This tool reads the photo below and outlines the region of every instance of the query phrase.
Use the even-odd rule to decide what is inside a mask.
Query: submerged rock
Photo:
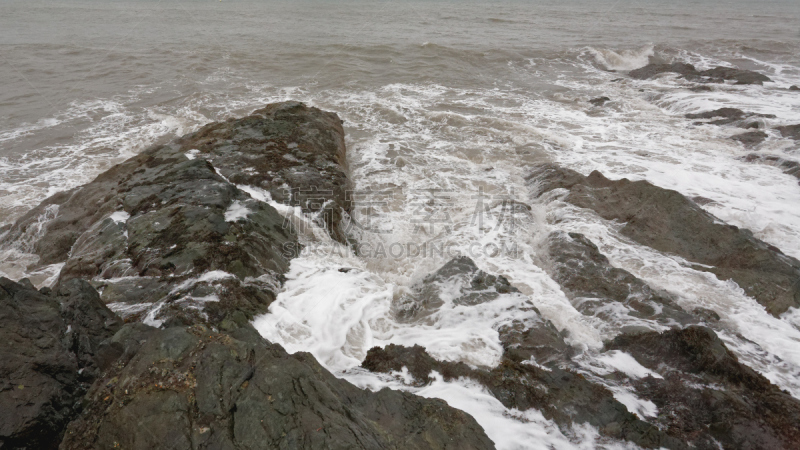
[[[696,77],[698,72],[696,68],[691,64],[683,63],[661,64],[652,63],[640,68],[630,71],[629,76],[636,79],[647,79],[665,73],[676,73],[685,77]]]
[[[649,376],[632,380],[638,395],[655,403],[658,407],[658,416],[653,419],[662,430],[696,448],[724,448],[737,449],[752,448],[793,449],[800,440],[800,429],[796,426],[800,418],[800,402],[745,365],[741,364],[713,331],[705,327],[692,326],[687,328],[671,330],[661,333],[652,332],[635,335],[622,335],[607,344],[607,348],[621,350],[630,354],[642,365],[661,374],[663,378]]]
[[[528,179],[537,196],[557,188],[569,190],[564,200],[576,206],[591,209],[606,220],[618,220],[624,224],[619,233],[639,243],[663,252],[676,254],[693,263],[693,269],[714,273],[721,280],[731,279],[766,308],[769,313],[777,317],[791,307],[800,307],[800,261],[784,254],[777,248],[754,237],[750,231],[725,224],[676,191],[660,188],[646,181],[610,180],[595,170],[588,176],[551,164],[544,164],[534,168]]]
[[[790,138],[796,140],[800,140],[800,124],[795,125],[791,125],[776,127],[776,129],[780,132],[783,137]]]
[[[147,449],[152,448],[389,448],[484,449],[495,447],[473,418],[437,399],[427,399],[387,389],[374,393],[357,388],[327,372],[307,353],[288,354],[280,346],[267,343],[244,319],[224,322],[225,333],[215,332],[202,325],[143,330],[127,325],[113,338],[124,347],[138,346],[129,362],[117,366],[94,384],[86,398],[87,408],[79,419],[69,425],[61,450],[111,448]]]
[[[413,287],[413,293],[402,297],[394,303],[393,308],[396,316],[400,319],[406,321],[418,320],[435,312],[447,302],[457,305],[474,305],[494,300],[503,294],[518,293],[519,291],[511,285],[505,277],[492,275],[480,270],[471,258],[464,256],[449,260],[445,265]]]
[[[584,314],[602,317],[604,321],[614,323],[623,332],[651,327],[651,322],[655,322],[663,326],[682,326],[698,322],[695,317],[682,309],[665,293],[655,291],[644,282],[625,270],[613,267],[608,260],[591,241],[583,235],[575,233],[552,232],[547,239],[547,261],[544,265],[546,272],[560,285],[575,307]]]
[[[652,63],[641,68],[633,70],[628,73],[630,77],[638,79],[647,79],[665,73],[675,73],[689,80],[694,81],[721,83],[725,81],[736,81],[736,84],[753,84],[762,85],[763,83],[772,81],[770,78],[762,74],[752,71],[720,66],[704,71],[698,71],[693,65],[684,63],[660,64],[656,63]]]
[[[754,131],[750,132],[747,132],[735,135],[729,138],[743,144],[747,147],[755,146],[763,142],[768,136],[765,132],[759,131]]]
[[[700,113],[694,113],[686,114],[685,117],[691,119],[716,119],[705,122],[695,122],[696,125],[706,124],[719,125],[724,125],[733,124],[745,128],[759,128],[758,122],[748,122],[744,119],[759,118],[775,118],[775,115],[765,114],[758,114],[749,112],[745,112],[737,108],[724,107],[714,110],[707,111]]]
[[[603,386],[591,382],[578,373],[556,367],[546,369],[504,358],[500,365],[492,370],[474,369],[462,363],[443,362],[430,357],[422,346],[406,347],[391,344],[384,348],[375,347],[370,349],[362,366],[370,371],[388,373],[406,368],[419,386],[433,381],[429,377],[432,371],[438,372],[446,380],[453,380],[462,377],[470,378],[482,384],[505,406],[523,411],[532,408],[539,410],[545,417],[554,421],[567,431],[577,424],[588,423],[598,428],[602,434],[613,438],[629,440],[644,448],[686,448],[681,442],[664,434],[655,427],[639,419],[614,398],[613,394]]]
[[[610,97],[602,96],[604,97],[600,97],[589,100],[589,104],[590,103],[595,106],[603,106],[606,102],[610,101]]]
[[[57,449],[67,423],[80,411],[79,401],[96,377],[115,357],[114,351],[102,343],[122,326],[121,322],[100,300],[97,294],[86,282],[75,280],[65,283],[50,295],[39,292],[26,280],[16,283],[0,277],[0,362],[0,448]]]

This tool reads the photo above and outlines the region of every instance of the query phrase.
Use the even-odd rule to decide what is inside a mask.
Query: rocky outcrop
[[[236,185],[254,187],[269,192],[272,199],[280,203],[300,207],[306,213],[316,215],[318,222],[326,226],[332,237],[342,243],[348,242],[342,218],[351,212],[351,200],[346,192],[350,187],[342,121],[335,113],[327,112],[296,102],[284,102],[269,105],[245,118],[207,125],[195,133],[183,137],[176,142],[180,150],[210,161],[221,174]]]
[[[746,147],[752,147],[756,146],[764,141],[768,136],[765,132],[761,131],[752,131],[734,135],[729,138],[733,140],[742,143]]]
[[[800,419],[800,402],[739,361],[711,329],[693,325],[688,328],[671,330],[661,333],[652,332],[635,335],[621,335],[606,345],[608,349],[622,350],[630,354],[642,365],[661,374],[663,379],[651,376],[631,380],[639,396],[655,403],[660,411],[654,420],[660,429],[696,448],[709,449],[742,449],[751,448],[794,449],[800,441],[800,430],[796,425]]]
[[[763,83],[772,81],[770,78],[762,74],[752,71],[720,66],[710,69],[702,71],[698,71],[692,64],[682,63],[662,64],[656,63],[652,63],[641,68],[630,71],[629,76],[636,79],[647,79],[665,73],[675,73],[691,81],[696,81],[717,83],[721,83],[727,81],[734,81],[738,84],[753,84],[762,85]]]
[[[748,119],[759,118],[775,118],[775,115],[765,114],[758,114],[750,112],[745,112],[737,108],[724,107],[718,109],[697,113],[686,114],[685,117],[691,119],[698,119],[709,120],[706,122],[695,122],[695,125],[709,124],[716,125],[727,125],[731,124],[739,126],[743,128],[759,128],[759,123]]]
[[[473,260],[466,256],[462,256],[451,260],[434,273],[428,276],[414,287],[412,293],[399,297],[392,305],[395,316],[402,321],[417,321],[437,311],[447,301],[451,302],[456,305],[475,305],[493,300],[503,294],[520,292],[511,285],[505,277],[492,275],[478,269]],[[442,294],[446,289],[447,295]]]
[[[464,377],[472,379],[482,384],[506,407],[524,410],[535,408],[567,430],[576,424],[589,423],[599,428],[601,433],[610,437],[629,440],[644,448],[686,448],[681,442],[664,434],[655,427],[639,419],[614,398],[612,393],[601,385],[593,383],[580,374],[553,366],[546,369],[504,358],[499,366],[491,370],[471,369],[467,364],[438,361],[428,355],[423,347],[417,346],[410,348],[391,344],[384,348],[374,347],[369,352],[361,366],[371,371],[389,373],[406,368],[420,386],[432,381],[429,377],[432,371],[438,372],[446,381]]]
[[[538,195],[557,189],[567,190],[564,200],[576,206],[591,209],[606,220],[617,220],[624,224],[619,233],[639,243],[663,252],[678,255],[691,262],[696,270],[707,271],[724,280],[731,279],[766,308],[769,313],[778,316],[789,308],[800,306],[800,261],[783,254],[779,249],[754,237],[750,231],[725,224],[679,193],[652,185],[646,181],[610,180],[595,170],[588,176],[549,163],[534,168],[528,179],[532,189]]]
[[[4,239],[5,245],[21,246],[30,229],[40,226],[40,218],[57,208],[57,213],[29,249],[39,256],[39,265],[65,263],[59,279],[81,278],[91,280],[107,304],[128,320],[145,320],[149,323],[191,324],[205,321],[214,325],[232,311],[242,311],[249,315],[265,312],[290,261],[300,250],[295,226],[265,201],[271,199],[299,207],[325,224],[335,239],[346,241],[340,221],[349,210],[345,154],[341,122],[336,115],[293,102],[272,104],[244,118],[213,124],[168,144],[153,147],[101,174],[89,184],[49,198],[14,224]]]
[[[599,107],[604,105],[605,103],[610,101],[610,97],[603,96],[601,97],[595,98],[588,101],[593,105]]]
[[[681,326],[698,322],[695,317],[682,309],[664,292],[657,292],[644,282],[625,270],[613,267],[606,256],[601,253],[595,244],[583,235],[576,233],[552,232],[546,240],[547,260],[544,266],[548,274],[560,285],[575,307],[584,314],[602,317],[606,323],[614,323],[618,331],[623,333],[634,332],[650,328],[652,321],[666,327]]]
[[[70,424],[60,448],[64,450],[111,448],[149,449],[154,447],[211,449],[222,448],[397,448],[478,449],[493,448],[493,444],[470,416],[449,406],[441,400],[420,398],[410,394],[384,389],[375,393],[359,389],[329,373],[307,353],[288,354],[279,346],[268,343],[241,317],[223,322],[223,332],[215,332],[202,325],[162,329],[144,328],[139,324],[128,324],[111,339],[120,346],[123,354],[133,354],[129,361],[118,364],[94,385],[86,397],[87,408],[79,419]]]
[[[783,137],[790,138],[796,140],[800,140],[800,124],[795,125],[791,125],[776,127],[776,129],[780,132]]]
[[[65,283],[53,291],[39,292],[26,280],[16,283],[0,277],[0,348],[0,448],[57,449],[67,423],[79,412],[79,401],[96,377],[115,357],[114,351],[102,343],[121,327],[122,323],[100,300],[96,292],[85,281],[75,280]]]
[[[55,288],[38,291],[29,283],[0,279],[0,337],[15,344],[1,350],[0,447],[81,449],[126,448],[494,448],[474,418],[439,401],[386,389],[372,393],[335,378],[306,353],[291,354],[261,338],[249,322],[255,314],[265,312],[300,246],[295,222],[278,213],[276,201],[298,208],[329,229],[332,238],[346,242],[341,221],[348,213],[345,153],[341,123],[336,115],[292,102],[270,105],[244,118],[211,125],[171,143],[153,147],[107,171],[85,186],[51,197],[11,227],[2,229],[4,242],[37,254],[41,265],[64,263]],[[511,289],[507,281],[487,276],[472,283],[479,289]],[[125,317],[126,325],[105,303]],[[482,301],[469,295],[463,301]]]

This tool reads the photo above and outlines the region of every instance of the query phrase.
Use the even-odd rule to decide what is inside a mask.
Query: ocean
[[[693,269],[681,259],[638,244],[617,233],[620,225],[560,201],[542,202],[532,198],[526,176],[534,163],[553,162],[586,174],[596,169],[612,179],[646,180],[690,197],[704,197],[704,209],[727,223],[751,230],[758,238],[800,259],[800,184],[776,166],[745,161],[752,150],[729,138],[741,130],[695,122],[683,116],[728,106],[767,116],[758,119],[768,135],[756,152],[800,162],[800,147],[773,127],[800,123],[800,81],[800,1],[682,0],[667,3],[650,0],[476,1],[434,0],[318,1],[154,0],[34,1],[2,0],[0,12],[0,231],[51,194],[81,185],[143,149],[193,131],[210,122],[243,116],[271,101],[296,100],[337,113],[344,121],[356,216],[365,225],[356,239],[370,248],[356,255],[316,229],[307,233],[303,255],[293,261],[282,293],[255,325],[265,337],[292,352],[308,351],[336,375],[365,388],[391,387],[441,399],[473,415],[500,448],[626,448],[627,444],[606,439],[589,425],[566,434],[536,410],[510,411],[474,382],[440,380],[421,389],[404,384],[402,376],[380,376],[358,368],[371,346],[423,344],[434,357],[484,367],[496,366],[502,354],[497,328],[514,320],[526,321],[534,306],[584,352],[587,372],[604,363],[595,354],[626,325],[620,316],[583,316],[545,272],[537,256],[545,236],[554,230],[584,233],[617,267],[624,268],[652,286],[670,292],[684,309],[709,308],[721,315],[715,330],[739,359],[800,399],[800,311],[792,309],[776,319],[734,283]],[[470,309],[450,303],[425,323],[402,323],[391,312],[393,302],[456,254],[469,254],[483,271],[506,276],[525,298],[523,303],[492,302]],[[714,84],[710,90],[696,89],[696,83],[668,75],[637,81],[626,74],[651,62],[692,62],[699,70],[724,65],[762,72],[774,81],[760,85]],[[20,248],[0,250],[0,274],[15,279],[30,277],[40,286],[51,282],[60,267],[29,274],[30,255]],[[629,409],[647,412],[653,403],[619,395]],[[527,205],[525,215],[505,214],[508,199]],[[644,321],[636,325],[661,331],[664,326]],[[438,251],[418,250],[435,242],[441,246]],[[609,97],[601,107],[588,100]]]

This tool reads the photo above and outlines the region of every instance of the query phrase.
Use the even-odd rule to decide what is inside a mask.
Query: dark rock
[[[430,371],[438,371],[446,381],[463,377],[470,378],[482,384],[507,408],[516,408],[523,411],[532,408],[538,409],[546,417],[568,430],[575,424],[588,423],[599,428],[601,433],[614,438],[629,440],[644,448],[686,448],[681,442],[664,434],[655,427],[639,419],[615,399],[610,391],[574,372],[556,367],[544,369],[528,364],[518,363],[506,358],[498,367],[491,370],[473,369],[463,363],[441,362],[429,356],[423,347],[415,346],[411,348],[391,344],[385,348],[371,348],[361,366],[371,371],[389,373],[406,367],[419,386],[433,381],[429,378]]]
[[[762,74],[752,71],[726,67],[715,67],[715,68],[699,72],[700,77],[707,77],[712,80],[716,81],[721,80],[735,80],[737,84],[754,84],[761,85],[765,82],[771,82],[772,80],[768,77]]]
[[[757,372],[738,362],[737,358],[709,328],[698,326],[658,333],[654,332],[635,335],[621,335],[606,345],[610,349],[622,350],[630,354],[641,364],[662,374],[663,378],[647,377],[632,381],[638,395],[655,403],[659,409],[658,415],[654,420],[660,429],[696,448],[750,448],[795,449],[800,441],[800,429],[796,426],[800,418],[800,401],[782,391]]]
[[[693,65],[684,63],[661,64],[651,63],[641,68],[630,71],[629,76],[636,79],[647,79],[663,73],[676,73],[685,77],[696,77],[698,73],[697,69]]]
[[[787,174],[793,176],[799,180],[800,180],[800,162],[795,161],[782,158],[782,157],[771,155],[749,154],[743,159],[748,162],[759,162],[776,166],[782,169]]]
[[[596,170],[586,177],[576,172],[550,164],[535,167],[528,179],[537,196],[557,188],[570,190],[564,200],[580,207],[591,209],[606,220],[619,220],[625,224],[619,232],[639,243],[663,252],[676,254],[691,262],[700,263],[694,269],[713,273],[722,280],[732,279],[776,317],[791,307],[800,307],[800,261],[785,255],[778,249],[754,237],[750,231],[725,224],[676,191],[660,188],[645,181],[609,180]]]
[[[706,322],[717,322],[720,320],[720,316],[714,311],[710,309],[706,308],[698,307],[692,311],[696,316],[700,318]]]
[[[540,315],[539,320],[530,322],[515,321],[498,329],[499,337],[504,349],[504,358],[517,363],[528,363],[533,362],[544,367],[556,366],[568,363],[575,350],[565,341],[566,337],[565,333],[561,332],[548,320],[543,319]]]
[[[600,97],[589,100],[589,104],[590,103],[595,106],[603,106],[606,102],[611,101],[609,97],[602,96],[604,97]]]
[[[154,330],[123,329],[113,338],[127,347],[139,347],[130,362],[116,367],[93,385],[86,398],[87,408],[79,418],[70,424],[60,448],[64,450],[106,448],[148,449],[153,448],[388,448],[486,449],[495,447],[479,426],[469,415],[450,407],[443,401],[385,389],[374,393],[357,388],[327,372],[307,353],[287,354],[281,347],[264,341],[245,320],[232,320],[226,333],[213,332],[201,325]]]
[[[505,277],[492,275],[478,269],[473,260],[466,256],[462,256],[451,260],[434,273],[425,278],[422,282],[413,287],[413,294],[405,295],[394,302],[393,309],[396,316],[400,319],[406,321],[418,320],[431,314],[440,308],[446,302],[442,298],[442,290],[447,289],[449,298],[454,291],[459,293],[452,301],[455,305],[475,305],[494,300],[503,294],[520,292],[511,285]]]
[[[740,109],[728,107],[724,107],[715,110],[703,112],[702,113],[686,114],[685,117],[691,119],[706,119],[719,118],[737,120],[743,119],[747,114]]]
[[[776,129],[780,132],[783,137],[790,138],[796,140],[800,140],[800,123],[795,125],[791,125],[776,127]]]
[[[791,91],[800,91],[800,87],[797,86],[797,85],[793,85],[788,88]]]
[[[759,122],[745,122],[745,119],[756,117],[761,118],[775,118],[775,115],[765,114],[758,114],[749,112],[745,112],[737,108],[725,107],[700,113],[686,114],[685,117],[691,119],[717,119],[706,122],[695,122],[695,125],[707,124],[718,125],[725,125],[732,124],[737,125],[743,128],[759,128]]]
[[[665,64],[651,63],[644,67],[629,72],[630,77],[638,79],[647,79],[663,73],[675,73],[689,80],[720,83],[726,81],[736,81],[736,84],[756,84],[761,85],[765,82],[772,81],[768,76],[752,71],[726,67],[717,67],[703,71],[698,71],[692,64],[679,63]]]
[[[0,278],[0,352],[0,448],[57,449],[66,424],[79,412],[78,402],[100,370],[107,362],[103,359],[106,346],[102,343],[119,329],[121,321],[103,305],[96,293],[86,282],[75,280],[59,289],[59,296],[48,296],[36,290],[28,283],[15,283],[5,278]]]
[[[717,203],[713,200],[702,196],[694,196],[690,198],[690,199],[697,204],[701,206],[704,206],[710,204]]]
[[[613,267],[608,260],[591,241],[581,234],[572,233],[552,232],[547,239],[548,263],[543,265],[548,273],[562,288],[575,307],[584,314],[601,316],[607,322],[613,322],[624,330],[626,326],[635,327],[654,321],[667,326],[680,326],[696,323],[696,319],[677,305],[666,293],[654,291],[650,286],[623,269]],[[620,311],[626,311],[630,319],[626,320]]]
[[[763,142],[767,138],[767,134],[761,131],[754,131],[750,132],[747,132],[735,135],[729,138],[743,144],[747,147],[755,146]]]
[[[232,311],[242,311],[250,316],[267,311],[291,259],[300,251],[294,226],[267,203],[256,200],[248,194],[270,196],[280,202],[301,205],[303,210],[323,218],[333,237],[345,243],[341,219],[348,214],[346,159],[341,123],[336,115],[294,102],[272,104],[244,118],[211,124],[172,143],[153,147],[103,173],[87,185],[51,197],[16,222],[4,238],[5,245],[28,242],[32,230],[41,235],[29,250],[39,256],[39,266],[65,262],[59,280],[77,278],[90,279],[107,303],[127,320],[145,320],[153,324],[185,325],[204,321],[214,325]],[[39,233],[43,217],[52,218]],[[279,187],[288,185],[292,192],[283,194]]]

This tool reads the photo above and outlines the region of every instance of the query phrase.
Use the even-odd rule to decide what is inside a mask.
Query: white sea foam
[[[240,202],[241,201],[236,200],[230,205],[224,214],[224,217],[227,222],[236,222],[242,219],[246,219],[248,215],[252,213],[247,207]]]
[[[130,214],[124,211],[118,211],[111,214],[110,219],[117,223],[126,223],[130,217]]]

